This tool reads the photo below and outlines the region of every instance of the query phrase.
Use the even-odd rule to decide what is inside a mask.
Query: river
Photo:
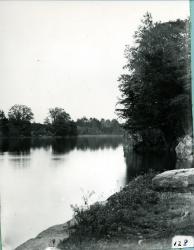
[[[12,250],[17,246],[29,239],[34,237],[43,230],[53,225],[65,222],[71,218],[73,214],[71,205],[83,205],[85,198],[90,204],[96,201],[100,201],[105,199],[115,192],[119,191],[131,178],[152,168],[160,171],[166,169],[171,169],[175,167],[175,161],[166,155],[151,156],[147,155],[141,156],[131,151],[127,154],[124,154],[122,136],[84,136],[79,138],[55,139],[24,139],[0,140],[0,166],[1,200],[1,214],[2,236],[5,250]]]

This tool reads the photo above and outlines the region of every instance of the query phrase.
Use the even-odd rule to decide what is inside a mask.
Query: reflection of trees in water
[[[64,154],[68,153],[74,149],[76,145],[77,138],[75,137],[71,137],[73,138],[59,138],[53,139],[51,146],[52,144],[52,153],[55,154]]]
[[[76,148],[76,149],[85,151],[86,149],[95,150],[109,148],[116,149],[122,142],[122,137],[116,136],[91,136],[87,137],[85,136],[84,137],[80,137],[58,138],[26,138],[6,139],[0,139],[0,152],[9,152],[9,154],[17,155],[21,155],[21,154],[25,155],[30,154],[30,149],[38,149],[43,148],[44,150],[48,150],[52,147],[52,154],[65,154]]]
[[[2,138],[0,140],[0,152],[2,153],[10,151],[9,150],[9,140]]]
[[[52,138],[45,138],[33,137],[35,138],[31,138],[31,148],[34,149],[39,149],[43,148],[45,150],[49,150],[52,142]]]
[[[127,182],[132,178],[141,174],[148,172],[149,170],[153,170],[159,172],[161,172],[167,170],[175,169],[176,165],[176,157],[174,153],[167,152],[160,155],[153,154],[149,153],[145,154],[139,154],[133,151],[134,150],[128,150],[130,151],[124,153],[125,157],[125,161],[127,166],[126,183]]]
[[[10,139],[0,139],[0,151],[3,152],[9,152],[9,154],[18,155],[26,155],[30,154],[31,142],[32,141],[28,138],[23,139],[17,138],[14,138]]]
[[[108,148],[112,148],[114,149],[118,147],[122,142],[122,137],[117,136],[119,137],[113,136],[115,137],[107,136],[91,136],[87,137],[83,136],[85,137],[81,137],[61,138],[57,138],[53,140],[52,145],[52,149],[54,154],[58,154],[67,153],[72,150],[76,148],[76,149],[85,151],[86,150],[90,149],[91,150],[95,150]]]
[[[30,166],[30,158],[27,158],[30,156],[25,157],[24,155],[20,156],[22,155],[18,156],[10,158],[9,157],[9,161],[12,165],[13,164],[14,167],[19,168],[26,168]]]
[[[121,143],[122,145],[122,137],[120,136],[112,136],[114,137],[108,136],[92,136],[90,137],[78,137],[77,142],[76,148],[84,151],[88,149],[93,150],[103,149],[108,148],[116,149]]]

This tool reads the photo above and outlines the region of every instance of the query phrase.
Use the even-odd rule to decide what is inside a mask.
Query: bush
[[[104,205],[98,202],[90,206],[84,207],[73,207],[76,224],[71,228],[72,234],[75,237],[94,238],[98,239],[103,238],[108,238],[111,236],[122,235],[129,232],[130,227],[142,227],[149,227],[149,223],[146,221],[140,223],[139,219],[139,215],[143,216],[151,208],[158,203],[159,199],[159,194],[151,189],[151,180],[154,174],[151,173],[140,176],[132,181],[118,193],[114,194],[108,199],[106,204]]]

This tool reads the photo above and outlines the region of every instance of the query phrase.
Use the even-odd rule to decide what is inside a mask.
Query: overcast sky
[[[31,107],[35,115],[35,121],[42,122],[47,114],[48,108],[58,106],[64,108],[74,120],[82,116],[102,118],[115,118],[115,105],[119,95],[117,79],[122,72],[122,66],[126,63],[123,55],[125,44],[132,44],[134,32],[137,28],[143,15],[148,11],[152,14],[154,21],[164,21],[187,18],[189,14],[189,0],[181,1],[84,1],[27,1],[0,1],[0,104],[0,108],[7,112],[13,104],[24,104]]]

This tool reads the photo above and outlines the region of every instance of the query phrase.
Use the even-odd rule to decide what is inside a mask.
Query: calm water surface
[[[159,170],[174,168],[175,164],[174,160],[165,155],[154,157],[149,155],[139,156],[132,152],[124,154],[121,137],[111,137],[100,136],[96,137],[84,137],[68,139],[42,139],[0,140],[0,172],[2,216],[2,234],[4,245],[4,249],[11,250],[25,241],[35,236],[43,230],[53,225],[65,222],[71,218],[73,213],[70,204],[83,205],[83,197],[89,197],[91,192],[94,194],[89,198],[90,203],[105,199],[123,186],[133,177],[152,168]]]

